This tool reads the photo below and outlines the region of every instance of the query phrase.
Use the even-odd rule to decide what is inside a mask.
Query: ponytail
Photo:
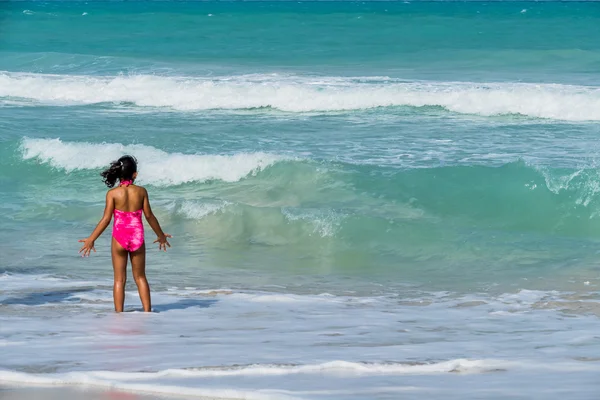
[[[121,181],[128,180],[132,180],[134,175],[137,171],[137,160],[132,156],[127,155],[120,158],[116,161],[111,162],[110,166],[106,170],[101,173],[103,180],[107,187],[111,188],[115,186],[117,179]]]

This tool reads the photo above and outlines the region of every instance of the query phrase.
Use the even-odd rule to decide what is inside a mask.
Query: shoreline
[[[169,400],[180,399],[183,397],[150,394],[116,390],[109,388],[105,390],[81,386],[29,386],[0,383],[0,399],[5,400]],[[184,397],[190,398],[188,395]]]

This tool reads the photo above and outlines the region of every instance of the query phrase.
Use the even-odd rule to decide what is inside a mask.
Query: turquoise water
[[[597,167],[600,112],[600,9],[596,3],[564,2],[32,2],[0,2],[0,241],[4,250],[0,266],[0,342],[7,355],[0,363],[0,382],[109,385],[126,390],[221,397],[286,398],[422,398],[557,398],[567,392],[572,398],[591,399],[597,391],[598,250],[600,243],[600,187]],[[77,257],[78,240],[87,236],[101,216],[105,190],[98,176],[103,167],[126,152],[140,160],[140,184],[148,188],[153,206],[165,230],[175,236],[167,255],[149,250],[148,268],[158,314],[111,315],[110,232],[97,241],[98,253],[85,261]],[[138,309],[135,287],[131,285],[125,306]],[[123,350],[116,343],[130,340],[132,334],[137,345]],[[126,361],[115,362],[113,352],[120,352]]]

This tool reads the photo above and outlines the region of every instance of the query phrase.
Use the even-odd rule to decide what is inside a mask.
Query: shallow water
[[[597,159],[600,112],[598,10],[594,3],[338,3],[0,2],[0,239],[3,254],[0,264],[0,383],[75,385],[164,394],[228,398],[379,399],[398,398],[593,399],[599,387],[600,349],[597,335],[600,273],[597,264],[600,237]],[[87,236],[101,216],[105,191],[98,176],[103,167],[126,152],[140,160],[139,184],[148,187],[154,210],[166,232],[173,234],[173,247],[166,255],[149,248],[148,267],[155,313],[142,315],[134,286],[130,283],[124,315],[112,314],[109,231],[95,243],[99,252],[88,259],[78,258],[78,240]]]

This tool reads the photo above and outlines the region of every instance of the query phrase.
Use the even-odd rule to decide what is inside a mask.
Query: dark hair
[[[103,181],[109,188],[113,188],[118,178],[120,181],[131,180],[133,179],[133,175],[137,172],[137,161],[134,156],[126,155],[120,158],[116,161],[112,162],[109,168],[102,172],[101,175],[103,177]]]

